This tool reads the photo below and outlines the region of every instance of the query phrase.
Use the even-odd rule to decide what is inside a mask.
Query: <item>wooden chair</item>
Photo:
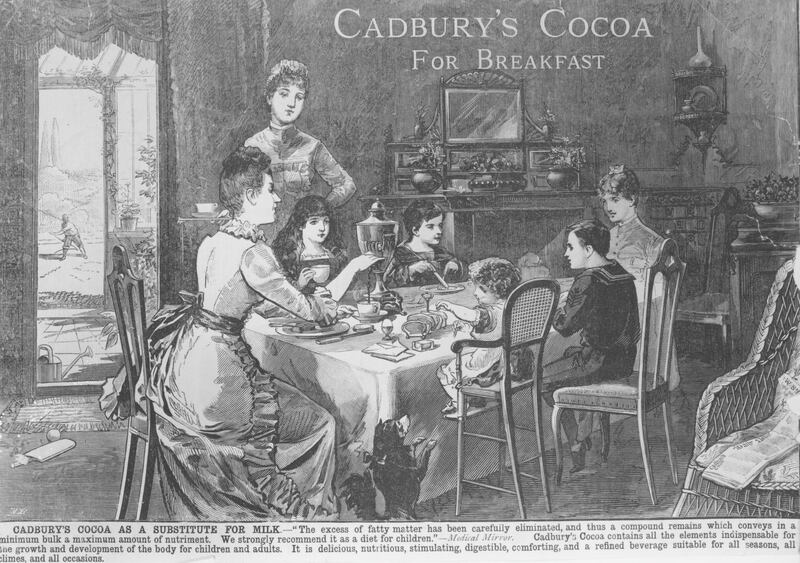
[[[758,482],[739,490],[728,488],[702,478],[703,468],[696,459],[720,439],[747,428],[770,417],[774,410],[773,404],[778,378],[797,362],[799,353],[796,333],[800,324],[800,293],[792,277],[793,261],[789,260],[778,270],[765,306],[760,323],[747,359],[738,367],[719,377],[705,389],[697,409],[693,455],[689,463],[683,489],[672,515],[679,518],[750,517],[800,517],[800,493],[796,483]]]
[[[731,305],[729,293],[714,291],[713,272],[715,263],[724,269],[724,277],[727,273],[727,251],[730,241],[728,235],[727,216],[740,205],[738,193],[735,189],[727,189],[721,197],[720,203],[711,210],[710,215],[708,237],[706,245],[703,268],[703,293],[695,296],[680,300],[677,311],[676,321],[715,326],[719,326],[722,346],[721,353],[723,367],[727,369],[731,356]],[[723,251],[721,260],[715,261],[715,248],[719,248],[715,243],[717,230],[720,225],[720,217],[725,218],[724,233],[721,247]]]
[[[541,409],[542,355],[559,297],[559,284],[551,280],[540,279],[524,282],[514,289],[508,298],[504,309],[502,334],[501,338],[493,341],[465,340],[455,341],[451,347],[457,358],[457,380],[461,381],[461,354],[465,347],[482,348],[503,348],[504,356],[500,380],[486,388],[474,384],[460,386],[458,396],[458,413],[446,417],[458,420],[457,463],[456,516],[460,515],[463,484],[467,483],[509,494],[516,494],[520,517],[525,520],[526,514],[520,479],[521,475],[533,479],[541,479],[547,512],[551,512],[551,502],[544,460],[544,445],[542,431]],[[498,443],[498,486],[464,479],[464,441],[467,436]],[[514,394],[530,389],[532,401],[534,428],[515,426],[512,401]],[[466,431],[466,420],[496,409],[498,410],[499,424],[502,437],[487,435]],[[519,463],[515,435],[516,428],[535,433],[537,455]],[[538,346],[536,358],[529,361],[532,373],[520,373],[520,380],[512,381],[511,374],[513,354],[523,354],[532,346]],[[503,488],[504,456],[507,447],[515,490]],[[520,464],[539,459],[540,478],[520,471]],[[467,409],[467,398],[479,398],[489,401],[485,407]],[[529,365],[524,361],[517,361],[517,371],[524,371]]]
[[[106,278],[112,297],[124,359],[127,389],[131,412],[128,427],[122,478],[116,516],[117,521],[125,518],[133,485],[138,443],[143,442],[143,459],[138,500],[136,508],[136,520],[147,519],[148,509],[156,463],[154,444],[156,440],[155,419],[149,401],[137,402],[137,385],[145,389],[150,365],[145,333],[146,329],[145,302],[143,281],[133,274],[125,248],[117,245],[112,250],[112,270]]]
[[[556,484],[560,483],[563,466],[561,446],[561,416],[564,409],[601,412],[603,421],[601,428],[603,435],[602,456],[607,457],[610,441],[610,426],[608,421],[611,414],[637,417],[639,440],[652,504],[657,504],[657,499],[650,461],[646,415],[661,405],[664,419],[667,447],[673,482],[677,485],[677,475],[671,440],[671,409],[668,376],[672,357],[673,327],[678,294],[686,265],[679,259],[677,244],[671,239],[666,239],[661,246],[658,261],[646,272],[644,295],[644,313],[642,317],[642,335],[639,342],[638,369],[627,379],[616,380],[575,387],[566,387],[556,390],[553,395],[552,428],[556,451]],[[649,342],[651,337],[656,338],[655,357],[649,355]],[[653,295],[657,284],[664,289],[661,295]],[[646,327],[656,326],[656,333],[652,335]],[[657,324],[652,324],[652,318],[656,318]],[[664,279],[657,283],[657,278]]]

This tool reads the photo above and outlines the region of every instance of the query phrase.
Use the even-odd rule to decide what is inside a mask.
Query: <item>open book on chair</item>
[[[719,455],[709,464],[704,472],[703,477],[721,485],[738,490],[747,486],[770,464],[781,459],[799,446],[796,438],[798,431],[798,417],[792,413],[786,413],[772,429],[760,435],[730,447]]]

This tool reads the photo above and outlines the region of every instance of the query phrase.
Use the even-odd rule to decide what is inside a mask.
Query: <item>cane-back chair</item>
[[[460,516],[461,510],[463,483],[467,483],[505,493],[516,494],[520,517],[525,520],[526,514],[520,478],[522,476],[541,481],[547,513],[551,511],[550,493],[545,466],[541,411],[542,355],[559,297],[559,284],[553,280],[539,279],[524,282],[511,292],[504,307],[502,334],[499,339],[491,341],[469,340],[456,340],[451,347],[457,358],[458,412],[446,417],[458,420],[457,451],[457,481],[455,514]],[[464,442],[466,436],[498,443],[498,485],[464,479]],[[505,356],[501,362],[499,380],[486,388],[476,384],[462,384],[461,359],[465,347],[480,348],[502,348]],[[491,411],[497,409],[501,436],[486,435],[465,430],[467,420]],[[531,391],[533,428],[514,425],[513,395],[526,390]],[[515,433],[517,429],[533,432],[535,438],[536,454],[529,459],[519,462]],[[503,487],[503,474],[506,468],[504,455],[507,448],[514,485],[514,491]],[[540,476],[521,472],[520,465],[538,459]],[[466,409],[469,398],[477,398],[488,402],[484,407]],[[533,350],[535,357],[524,356]],[[512,362],[516,375],[512,380]]]
[[[146,328],[145,302],[143,281],[133,274],[125,248],[118,245],[112,249],[112,270],[106,278],[111,293],[124,360],[128,398],[130,405],[124,463],[116,516],[117,521],[125,518],[132,490],[139,442],[143,444],[143,458],[135,520],[146,520],[156,464],[155,447],[156,440],[155,419],[149,400],[137,401],[137,387],[146,388],[150,365],[145,333]]]
[[[652,411],[661,406],[664,421],[668,454],[673,483],[678,484],[671,437],[672,417],[668,378],[672,358],[673,330],[678,295],[686,266],[679,258],[677,244],[671,239],[665,239],[661,245],[658,258],[654,265],[648,269],[645,278],[644,303],[641,327],[642,333],[639,343],[638,368],[633,374],[621,374],[619,379],[589,385],[559,388],[553,394],[552,429],[556,451],[556,484],[560,483],[563,466],[561,442],[561,415],[565,409],[595,412],[601,413],[603,436],[603,458],[607,457],[610,440],[608,418],[611,414],[635,416],[637,420],[639,439],[646,477],[652,503],[656,505],[657,499],[650,459],[646,417]],[[650,346],[650,338],[656,338],[656,345],[654,349]],[[654,327],[656,331],[652,335],[647,327]]]
[[[734,516],[751,517],[800,517],[800,493],[797,482],[791,483],[757,480],[740,491],[717,484],[703,477],[704,467],[698,463],[698,457],[721,439],[761,422],[773,414],[775,393],[779,377],[797,362],[800,351],[797,340],[797,332],[800,321],[800,293],[792,277],[793,261],[789,260],[778,270],[770,291],[755,338],[747,358],[741,365],[716,379],[705,389],[697,409],[695,429],[694,452],[689,464],[682,493],[674,509],[673,516],[682,518]]]

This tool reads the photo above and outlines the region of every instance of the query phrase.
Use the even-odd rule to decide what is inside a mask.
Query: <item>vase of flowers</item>
[[[550,166],[546,180],[550,187],[556,190],[573,190],[579,185],[579,171],[585,164],[585,150],[581,142],[577,139],[570,139],[565,137],[551,147],[548,162]]]
[[[418,192],[422,194],[427,194],[432,193],[441,187],[442,181],[441,168],[446,161],[444,150],[440,144],[434,142],[430,142],[421,146],[419,150],[419,157],[410,163],[413,173],[411,177],[411,183]]]
[[[751,204],[754,212],[761,220],[776,222],[793,222],[797,220],[798,194],[799,178],[783,176],[770,172],[767,176],[749,180],[745,185],[743,198]]]

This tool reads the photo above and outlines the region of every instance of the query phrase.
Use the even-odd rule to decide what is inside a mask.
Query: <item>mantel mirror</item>
[[[442,81],[443,134],[445,143],[510,143],[521,142],[524,137],[524,103],[522,83],[505,74],[497,72],[475,70],[460,73]]]

